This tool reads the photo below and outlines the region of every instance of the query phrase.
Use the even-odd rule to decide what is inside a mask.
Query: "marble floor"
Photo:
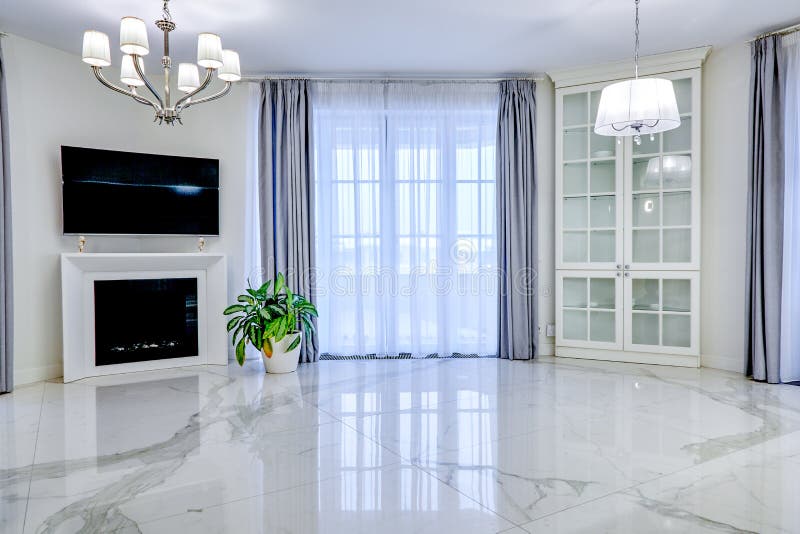
[[[727,372],[555,359],[519,363],[484,358],[444,360],[332,361],[304,366],[295,375],[265,375],[259,361],[243,367],[201,367],[90,379],[66,385],[54,381],[26,386],[0,398],[0,532],[178,533],[235,532],[494,533],[641,532],[800,532],[800,387],[758,384]]]

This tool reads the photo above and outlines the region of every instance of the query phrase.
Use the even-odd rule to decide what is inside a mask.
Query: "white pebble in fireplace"
[[[172,254],[166,253],[70,253],[61,255],[63,332],[64,381],[69,382],[93,376],[206,364],[228,365],[228,356],[225,320],[221,313],[227,304],[227,281],[225,256],[205,253]]]

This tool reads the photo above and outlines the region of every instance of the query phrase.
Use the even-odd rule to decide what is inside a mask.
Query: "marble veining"
[[[243,367],[198,367],[95,378],[65,385],[54,381],[25,386],[0,400],[0,533],[282,532],[532,532],[799,532],[800,524],[794,500],[800,488],[800,387],[761,385],[729,372],[543,358],[532,363],[487,359],[331,361],[302,366],[295,375],[265,375],[260,361],[249,362]]]

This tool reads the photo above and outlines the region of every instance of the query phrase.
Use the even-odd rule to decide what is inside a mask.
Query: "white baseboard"
[[[744,363],[737,358],[724,357],[709,355],[702,355],[701,360],[701,366],[704,367],[735,372],[737,373],[744,374]]]
[[[62,363],[58,363],[45,366],[19,369],[15,367],[14,374],[14,385],[18,386],[61,377],[63,376],[63,367]]]
[[[538,356],[555,356],[555,343],[544,343],[539,345],[538,350]]]

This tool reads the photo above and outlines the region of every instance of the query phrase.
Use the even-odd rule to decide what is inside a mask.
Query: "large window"
[[[320,321],[320,352],[347,355],[415,356],[464,354],[495,355],[497,343],[497,275],[495,170],[498,92],[494,84],[328,82],[315,84],[312,92],[316,214],[317,303],[324,321]]]

